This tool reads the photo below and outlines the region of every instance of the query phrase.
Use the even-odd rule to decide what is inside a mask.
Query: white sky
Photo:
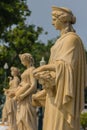
[[[67,7],[71,9],[75,16],[76,16],[77,20],[76,25],[75,23],[74,27],[77,33],[81,38],[87,50],[87,0],[27,0],[27,2],[31,11],[32,11],[32,13],[28,20],[28,23],[31,24],[35,24],[35,25],[43,27],[44,30],[47,31],[48,31],[48,35],[42,35],[40,38],[42,41],[46,43],[47,41],[47,40],[57,37],[59,34],[59,32],[55,30],[55,29],[51,24],[52,21],[51,16],[51,10],[52,12],[51,8],[53,5],[61,7]]]

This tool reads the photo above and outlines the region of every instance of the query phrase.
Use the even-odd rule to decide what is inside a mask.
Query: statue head
[[[14,76],[19,76],[20,74],[20,72],[18,68],[13,66],[12,66],[10,70],[11,70],[11,75]]]
[[[53,21],[55,20],[57,22],[57,25],[56,26],[58,26],[59,25],[59,28],[58,29],[60,29],[65,26],[64,25],[66,25],[70,27],[72,24],[75,24],[76,21],[76,17],[73,15],[72,11],[69,9],[64,7],[56,7],[56,6],[54,6],[52,7],[52,18],[53,18]],[[55,26],[55,25],[54,25],[55,23],[52,24]],[[60,28],[61,27],[61,28]]]
[[[22,64],[26,66],[26,64],[30,64],[30,66],[33,66],[34,64],[34,60],[31,54],[29,53],[22,53],[24,54],[19,54],[19,57],[22,63]]]

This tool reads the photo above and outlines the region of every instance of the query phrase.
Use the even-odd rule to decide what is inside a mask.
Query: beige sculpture
[[[76,19],[71,10],[68,9],[63,7],[59,8],[60,7],[52,7],[52,23],[56,29],[56,30],[60,30],[61,35],[60,37],[52,47],[49,62],[49,64],[40,67],[34,70],[34,76],[38,79],[39,79],[43,86],[47,94],[46,95],[45,111],[44,115],[43,130],[80,130],[80,114],[84,106],[84,97],[85,77],[85,70],[86,62],[85,53],[84,49],[83,44],[80,38],[75,32],[75,31],[72,26],[76,21]],[[35,103],[35,94],[33,99]]]
[[[18,88],[16,92],[15,91],[15,95],[14,100],[17,100],[18,101],[17,112],[17,120],[18,130],[37,130],[37,124],[36,117],[37,119],[36,112],[36,108],[32,106],[32,102],[31,104],[32,98],[32,94],[36,92],[37,87],[37,83],[35,77],[34,79],[32,71],[35,69],[34,64],[34,60],[31,54],[27,53],[23,53],[25,54],[20,54],[19,57],[21,61],[22,64],[26,67],[28,68],[22,73],[21,78],[21,83],[20,83]]]
[[[9,82],[9,89],[4,89],[6,97],[6,101],[3,109],[2,118],[2,123],[8,122],[7,123],[8,126],[9,124],[9,130],[17,130],[16,119],[17,104],[16,101],[15,101],[10,97],[10,93],[16,90],[18,86],[19,82],[20,84],[19,73],[19,69],[15,67],[11,67],[11,73],[12,77],[9,77],[10,81]]]

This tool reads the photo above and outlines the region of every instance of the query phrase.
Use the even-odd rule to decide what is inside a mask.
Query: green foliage
[[[87,113],[85,112],[81,114],[80,120],[82,128],[85,130],[87,126]]]
[[[24,21],[26,18],[26,16],[30,15],[30,12],[27,5],[26,4],[26,0],[1,0],[0,3],[0,38],[2,36],[4,32],[8,30],[8,28],[12,26],[14,23],[16,25],[21,22],[25,22]]]
[[[20,53],[24,53],[27,52],[32,53],[33,49],[33,47],[35,44],[39,44],[37,43],[39,35],[42,33],[43,29],[40,27],[35,28],[35,27],[36,26],[32,25],[27,26],[23,24],[21,25],[19,25],[12,30],[7,31],[9,32],[4,33],[3,39],[6,43],[3,47],[6,53],[1,57],[5,56],[4,57],[4,59],[10,63],[10,66],[14,65],[13,64],[17,65],[21,64],[19,62],[19,58],[18,56]],[[2,51],[1,53],[3,54]]]
[[[37,39],[40,37],[38,36],[42,34],[43,30],[41,27],[36,27],[35,25],[31,25],[27,26],[24,24],[20,24],[22,25],[19,25],[13,29],[8,31],[9,32],[4,33],[3,38],[3,42],[5,42],[4,46],[1,47],[1,53],[2,61],[3,59],[10,64],[9,67],[13,65],[14,64],[19,67],[20,67],[20,63],[18,54],[19,55],[21,53],[31,53],[33,56],[35,60],[35,65],[38,66],[39,66],[39,61],[40,61],[42,56],[44,56],[46,61],[48,62],[48,60],[50,52],[50,47],[53,45],[54,41],[55,40],[49,40],[47,45],[46,45]],[[1,62],[3,63],[3,61]]]

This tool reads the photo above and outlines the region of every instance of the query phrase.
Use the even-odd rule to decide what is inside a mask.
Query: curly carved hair
[[[61,8],[53,6],[52,8],[53,12],[52,15],[53,15],[59,19],[63,22],[68,22],[72,24],[75,24],[76,20],[76,17],[75,17],[70,9],[63,7],[59,7]],[[60,16],[59,14],[60,11]]]
[[[52,11],[52,15],[56,17],[58,19],[63,23],[66,23],[68,25],[66,30],[68,31],[72,31],[75,32],[74,27],[73,29],[72,24],[75,24],[76,22],[76,17],[75,17],[70,9],[62,7],[61,8],[57,7],[53,6],[55,7],[52,7],[53,13]]]

